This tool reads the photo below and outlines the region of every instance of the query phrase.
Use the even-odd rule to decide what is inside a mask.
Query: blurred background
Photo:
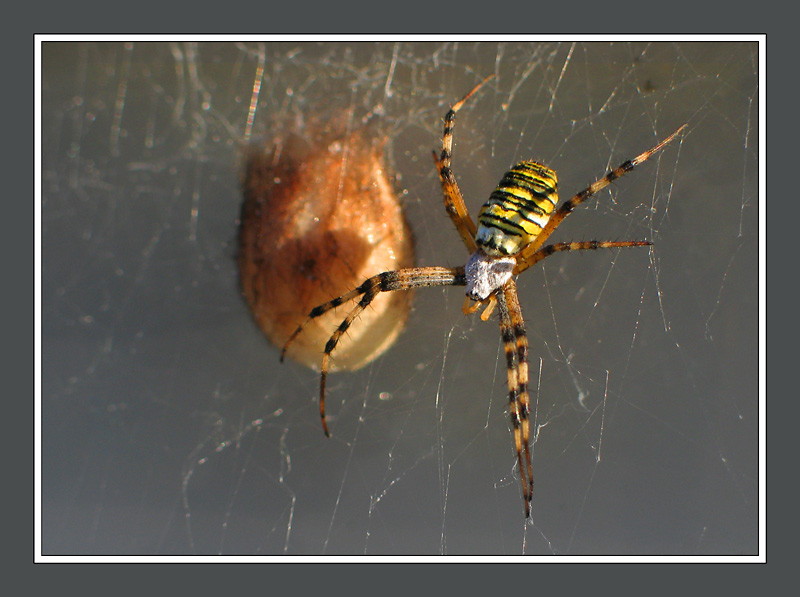
[[[42,548],[43,554],[755,554],[758,547],[758,46],[754,43],[635,43],[611,43],[183,43],[45,42],[42,47]],[[317,410],[318,373],[299,364],[278,362],[278,352],[255,325],[239,290],[236,255],[242,161],[248,150],[350,110],[386,139],[386,157],[416,239],[418,265],[463,265],[467,255],[444,211],[430,152],[441,147],[442,119],[449,106],[490,73],[497,75],[458,114],[452,165],[473,215],[510,165],[531,158],[556,168],[563,200],[688,122],[685,133],[658,155],[570,216],[553,241],[648,239],[653,248],[556,254],[518,280],[531,345],[532,409],[535,420],[533,521],[526,526],[508,420],[504,361],[496,322],[462,315],[463,288],[418,290],[406,328],[391,350],[360,372],[331,374],[327,402],[332,438],[323,437]]]

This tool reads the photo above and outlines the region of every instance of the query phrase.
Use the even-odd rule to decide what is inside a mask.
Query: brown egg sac
[[[239,263],[242,290],[255,318],[272,343],[280,348],[307,317],[312,308],[352,289],[377,273],[415,265],[412,236],[384,163],[381,143],[359,131],[311,147],[293,136],[268,151],[252,152],[246,162],[243,185],[245,199],[241,213]],[[332,356],[332,369],[359,369],[380,355],[395,341],[407,318],[411,292],[383,292],[356,320],[341,339]],[[351,301],[310,322],[288,348],[287,356],[310,367],[319,367],[326,342],[356,302]]]

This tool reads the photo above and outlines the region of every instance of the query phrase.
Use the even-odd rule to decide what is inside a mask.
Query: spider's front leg
[[[515,281],[511,277],[496,294],[499,308],[501,335],[506,356],[509,398],[509,410],[522,489],[526,518],[530,518],[533,487],[532,457],[530,447],[530,408],[529,391],[528,344],[524,321],[518,298]]]
[[[306,321],[300,324],[285,344],[281,352],[281,362],[285,357],[287,348],[309,322],[331,310],[357,298],[361,297],[357,304],[350,310],[326,343],[321,364],[320,391],[320,415],[325,436],[330,436],[325,417],[325,387],[331,356],[341,337],[348,329],[359,314],[363,312],[380,292],[410,290],[415,288],[445,286],[466,286],[466,275],[463,267],[450,268],[442,267],[422,267],[420,268],[410,268],[381,273],[368,279],[355,289],[312,309]]]

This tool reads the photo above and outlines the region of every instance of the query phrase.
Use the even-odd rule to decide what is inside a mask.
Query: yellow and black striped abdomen
[[[476,244],[488,255],[513,255],[532,242],[546,224],[558,201],[556,172],[551,169],[532,161],[526,161],[518,164],[506,173],[479,212]]]
[[[478,231],[475,236],[475,243],[488,255],[514,255],[536,238],[549,219],[558,202],[558,182],[555,171],[534,162],[520,162],[505,174],[478,214]]]

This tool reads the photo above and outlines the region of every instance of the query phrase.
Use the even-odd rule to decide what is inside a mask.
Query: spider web
[[[47,554],[754,554],[758,548],[758,46],[754,43],[653,43],[636,41],[612,43],[93,43],[43,44],[42,551]],[[462,315],[463,291],[453,288],[419,290],[407,328],[390,351],[360,372],[331,375],[327,402],[333,438],[323,437],[316,411],[317,374],[296,364],[283,365],[253,323],[238,289],[235,252],[242,140],[269,139],[277,127],[351,107],[376,114],[416,238],[419,265],[463,265],[466,254],[445,213],[429,150],[440,147],[441,121],[448,107],[487,74],[498,75],[458,113],[452,165],[473,214],[505,170],[516,161],[533,158],[558,170],[562,200],[688,122],[684,136],[570,216],[553,237],[554,241],[650,239],[654,248],[554,255],[518,280],[531,346],[532,408],[535,419],[533,522],[525,525],[506,407],[505,370],[497,324]]]

